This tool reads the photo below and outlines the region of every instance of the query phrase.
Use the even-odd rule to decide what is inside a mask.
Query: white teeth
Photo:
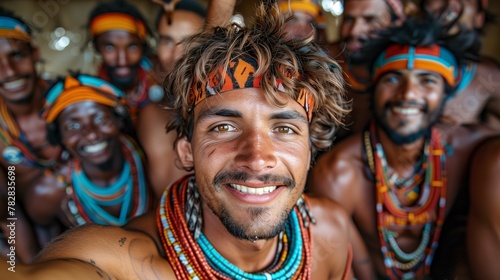
[[[241,185],[235,184],[230,184],[231,187],[243,193],[257,195],[261,195],[270,193],[274,191],[277,187],[275,186],[269,186],[261,188],[252,188]]]
[[[107,147],[108,143],[105,141],[104,141],[97,144],[85,146],[83,149],[86,153],[96,153],[101,151]]]
[[[22,86],[26,83],[26,79],[24,78],[9,82],[5,82],[3,85],[4,88],[8,90],[12,90],[18,88]]]
[[[393,111],[396,113],[404,115],[415,115],[419,113],[421,111],[417,108],[411,108],[397,107],[393,107]]]

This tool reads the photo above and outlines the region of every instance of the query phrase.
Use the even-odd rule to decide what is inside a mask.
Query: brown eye
[[[290,128],[291,127],[286,126],[281,126],[276,128],[277,132],[283,134],[291,134],[295,132]]]
[[[232,126],[228,124],[221,124],[216,126],[215,126],[213,130],[217,132],[230,132],[235,130],[236,129]]]

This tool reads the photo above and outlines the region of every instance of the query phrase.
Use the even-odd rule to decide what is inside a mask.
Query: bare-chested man
[[[58,147],[50,145],[48,141],[44,121],[39,116],[44,100],[44,92],[49,85],[38,77],[35,66],[40,56],[39,50],[32,44],[31,30],[24,21],[9,11],[0,8],[0,154],[0,165],[5,174],[14,169],[15,177],[15,201],[17,208],[16,215],[21,215],[24,211],[29,217],[33,210],[30,206],[37,202],[32,200],[32,190],[26,186],[34,179],[44,179],[44,190],[58,183],[54,171],[54,165],[59,159],[62,150]],[[22,228],[31,228],[30,222],[24,217],[18,216],[17,238],[24,241],[17,246],[20,261],[28,262],[33,258],[39,246],[48,241],[59,231],[57,226],[51,229],[42,229],[38,231],[39,240],[33,240],[34,236],[32,231],[25,232]],[[1,216],[2,222],[6,221],[6,217]],[[7,205],[7,201],[1,205]]]
[[[374,108],[373,120],[364,132],[356,134],[344,140],[319,159],[312,173],[309,186],[312,193],[326,196],[342,204],[353,220],[362,238],[363,244],[354,243],[355,271],[364,271],[361,279],[422,279],[429,276],[439,239],[443,222],[447,219],[459,193],[464,190],[465,175],[468,171],[468,160],[476,145],[492,132],[484,129],[441,125],[437,123],[447,98],[453,91],[458,82],[460,61],[468,55],[456,50],[465,46],[439,36],[445,33],[433,19],[425,19],[421,21],[407,20],[402,27],[388,29],[386,35],[369,42],[365,53],[371,66],[373,87],[371,95]],[[447,253],[448,269],[455,263],[456,254],[451,249]],[[356,260],[356,254],[363,256],[368,250],[368,257]],[[367,275],[365,270],[371,268],[373,273]],[[458,41],[464,38],[454,37]]]
[[[194,175],[182,178],[165,191],[157,211],[132,221],[125,229],[113,227],[83,226],[64,235],[47,248],[32,266],[18,267],[16,273],[9,272],[4,261],[0,273],[12,279],[52,279],[56,278],[87,279],[107,277],[117,279],[244,279],[337,279],[350,278],[349,269],[348,219],[341,208],[326,198],[315,198],[302,195],[313,155],[316,151],[330,146],[335,129],[346,112],[342,76],[339,66],[317,45],[303,41],[286,39],[281,28],[284,22],[276,5],[263,4],[258,8],[255,24],[250,29],[231,26],[214,28],[192,38],[186,55],[181,59],[182,67],[176,67],[166,79],[167,105],[176,112],[168,127],[178,132],[177,150],[183,167],[194,170]]]

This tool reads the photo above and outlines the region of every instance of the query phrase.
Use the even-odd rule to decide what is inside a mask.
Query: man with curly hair
[[[167,107],[174,112],[168,128],[178,132],[176,147],[182,166],[195,172],[176,182],[165,191],[156,211],[138,218],[124,227],[83,226],[67,233],[48,246],[31,267],[18,269],[10,278],[37,279],[49,278],[98,279],[102,276],[118,279],[287,279],[350,279],[350,248],[348,240],[348,219],[341,208],[330,200],[303,195],[307,174],[315,153],[330,146],[336,128],[347,111],[341,69],[318,45],[304,40],[289,40],[283,30],[284,20],[276,4],[260,4],[253,27],[230,26],[213,28],[190,38],[186,54],[165,80]]]

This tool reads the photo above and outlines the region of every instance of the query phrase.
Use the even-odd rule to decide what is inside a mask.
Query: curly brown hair
[[[312,152],[329,149],[334,139],[336,128],[343,124],[343,117],[349,112],[350,102],[347,101],[341,69],[337,62],[333,59],[317,44],[313,42],[314,35],[302,40],[292,39],[287,36],[282,27],[288,19],[283,16],[275,4],[260,4],[257,8],[257,12],[252,27],[243,27],[232,24],[225,27],[216,27],[191,37],[186,42],[186,52],[174,69],[165,79],[165,93],[166,109],[175,111],[167,127],[167,131],[176,130],[178,134],[178,139],[185,136],[190,140],[193,128],[193,101],[191,97],[193,85],[199,81],[205,81],[211,72],[215,69],[225,69],[233,58],[241,56],[248,56],[253,58],[259,63],[255,76],[262,76],[262,87],[266,95],[267,100],[279,106],[283,106],[279,99],[275,85],[277,78],[281,80],[287,95],[296,100],[300,88],[304,88],[309,91],[314,101],[313,115],[310,127],[310,139]],[[287,76],[284,72],[300,73],[300,78]]]

